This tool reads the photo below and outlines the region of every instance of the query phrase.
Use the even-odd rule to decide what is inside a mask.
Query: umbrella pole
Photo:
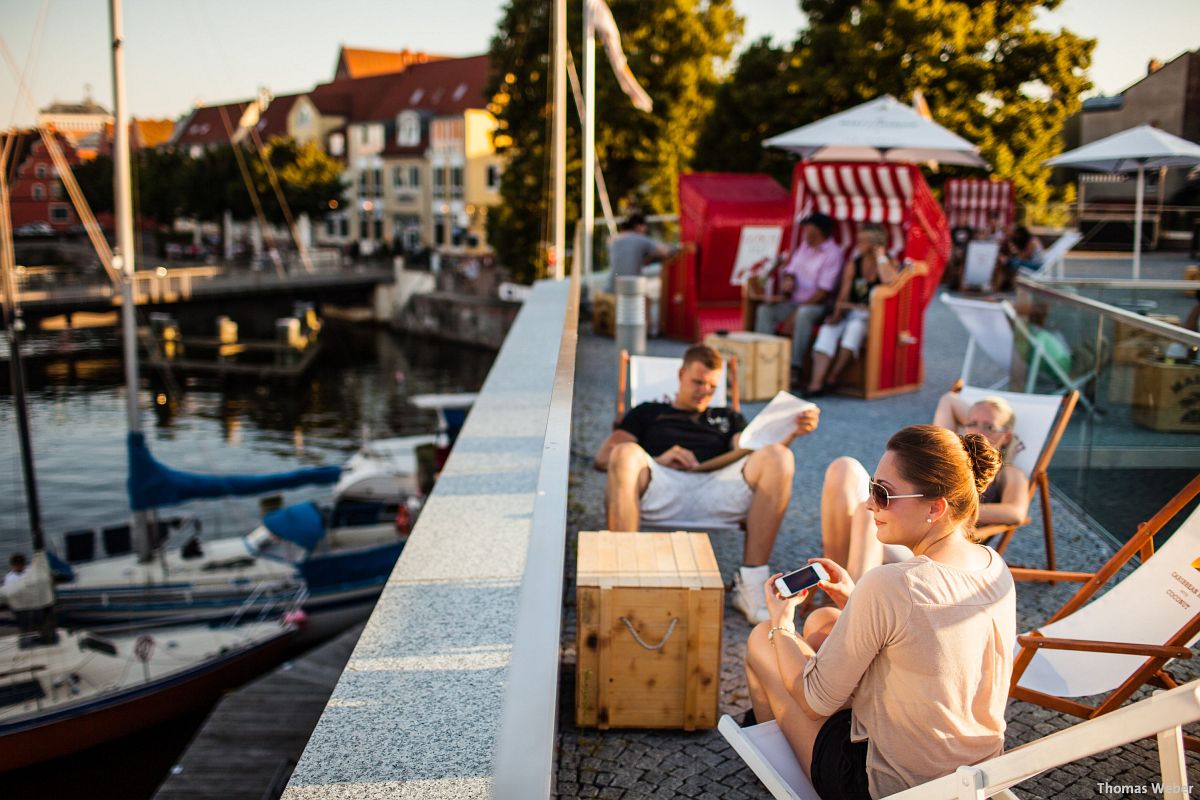
[[[583,191],[581,214],[583,223],[581,275],[585,277],[592,275],[595,182],[594,178],[595,160],[595,27],[591,11],[591,2],[583,1],[583,74],[585,103],[582,155],[582,185]]]
[[[1135,205],[1134,255],[1132,277],[1136,280],[1140,278],[1140,266],[1142,233],[1143,211],[1144,171],[1144,163],[1139,163],[1138,172]]]

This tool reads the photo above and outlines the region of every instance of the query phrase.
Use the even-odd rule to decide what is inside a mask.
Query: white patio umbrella
[[[884,96],[810,124],[765,140],[762,146],[784,149],[810,160],[827,161],[883,161],[903,163],[917,163],[934,161],[944,164],[987,167],[987,163],[980,157],[976,146],[939,125],[921,116],[917,111],[890,95]]]
[[[1137,171],[1133,271],[1133,278],[1137,280],[1140,276],[1141,236],[1143,213],[1144,176],[1146,168],[1155,169],[1162,167],[1188,167],[1200,164],[1200,144],[1175,136],[1149,125],[1141,125],[1109,136],[1045,161],[1046,165],[1112,173]]]

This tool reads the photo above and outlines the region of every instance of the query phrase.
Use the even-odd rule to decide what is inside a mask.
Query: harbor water
[[[366,439],[430,433],[436,428],[436,414],[413,407],[407,398],[420,393],[478,391],[495,356],[492,351],[400,336],[378,328],[331,324],[322,330],[322,351],[305,377],[288,383],[182,377],[142,369],[142,425],[155,458],[173,468],[204,472],[260,473],[344,462]],[[128,523],[129,504],[125,488],[125,392],[118,340],[114,331],[92,331],[65,341],[52,334],[31,337],[26,375],[35,459],[45,528],[50,542],[58,542],[67,531]],[[0,776],[0,797],[150,798],[205,716],[194,714],[164,726],[66,759],[70,764],[48,764]],[[8,365],[0,371],[0,550],[6,566],[10,553],[29,551],[29,530]],[[197,501],[162,511],[162,516],[190,516],[200,521],[202,539],[242,535],[262,518],[257,497]],[[313,487],[285,492],[283,502],[329,498],[330,487]]]

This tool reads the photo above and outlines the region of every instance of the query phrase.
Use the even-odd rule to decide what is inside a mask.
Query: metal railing
[[[558,700],[557,696],[566,535],[568,481],[580,290],[579,263],[572,270],[569,298],[563,324],[535,500],[527,560],[520,593],[515,634],[494,765],[493,799],[502,800],[524,800],[551,796]]]

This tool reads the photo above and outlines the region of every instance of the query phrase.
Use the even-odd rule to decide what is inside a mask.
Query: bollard
[[[639,276],[617,277],[615,284],[615,334],[617,351],[626,350],[631,355],[641,355],[645,353],[646,343],[646,309],[645,298],[646,278]]]

